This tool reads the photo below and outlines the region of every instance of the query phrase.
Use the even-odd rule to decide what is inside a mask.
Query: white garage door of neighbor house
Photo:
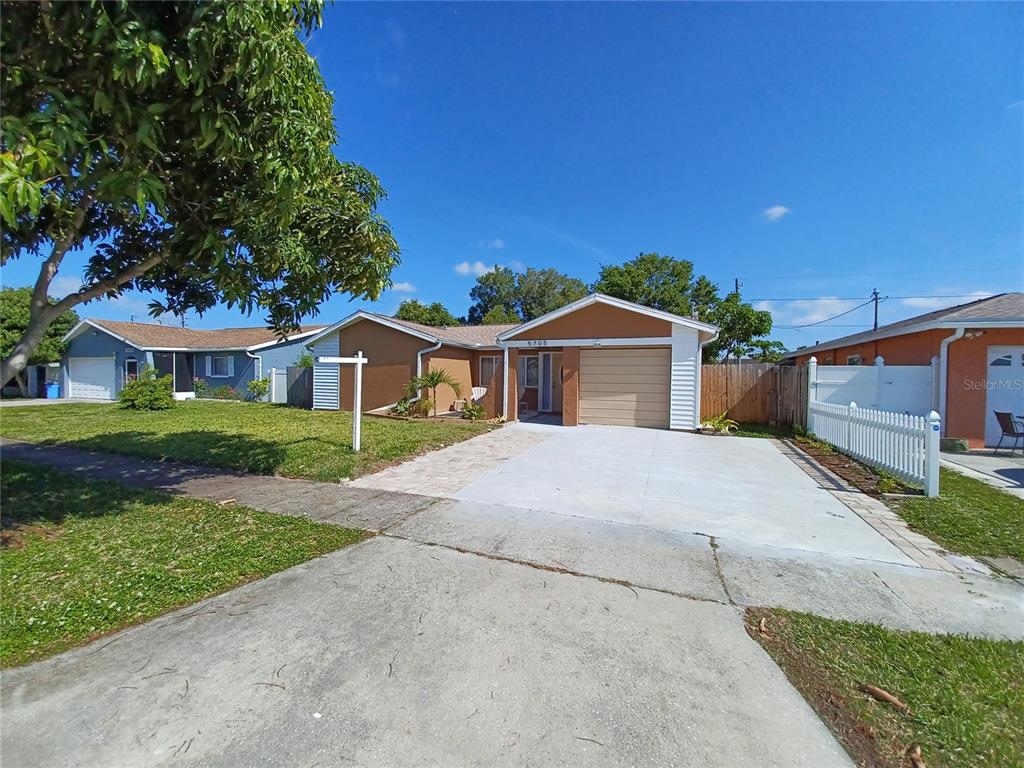
[[[602,349],[583,349],[580,353],[579,423],[664,428],[669,428],[670,371],[671,353],[670,348],[606,348]]]
[[[115,362],[113,357],[71,357],[69,361],[69,389],[68,396],[78,398],[111,400],[114,396],[115,380]]]
[[[999,442],[1001,430],[994,416],[994,411],[1011,412],[1015,417],[1024,419],[1024,346],[989,346],[987,352],[987,400],[985,430],[985,444],[993,447]]]

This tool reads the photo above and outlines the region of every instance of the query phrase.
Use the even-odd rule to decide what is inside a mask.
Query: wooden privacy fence
[[[730,418],[740,422],[771,424],[792,424],[806,427],[808,385],[807,384],[807,366],[783,366],[767,363],[703,364],[701,383],[701,416],[708,417],[724,413]]]

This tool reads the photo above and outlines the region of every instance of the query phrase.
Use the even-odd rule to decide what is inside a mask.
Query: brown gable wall
[[[667,337],[671,335],[671,323],[639,313],[599,303],[594,303],[512,337],[516,340],[565,339],[649,337]]]
[[[361,320],[340,331],[340,352],[342,356],[350,356],[361,350],[369,361],[364,367],[362,395],[362,408],[366,411],[386,406],[395,402],[403,396],[405,386],[416,373],[416,358],[418,351],[431,346],[428,341],[368,320]],[[341,367],[340,401],[342,410],[351,410],[353,406],[354,376],[354,366],[346,365]]]
[[[938,355],[941,340],[951,334],[953,330],[943,329],[934,329],[856,344],[820,350],[813,353],[819,364],[846,365],[848,357],[860,354],[863,364],[873,364],[874,359],[880,354],[888,365],[929,365],[932,357]],[[796,357],[797,364],[805,364],[813,354],[807,353]]]
[[[425,358],[425,370],[446,370],[460,385],[460,392],[457,396],[455,391],[447,385],[439,387],[437,393],[436,411],[440,414],[447,411],[454,410],[454,402],[459,399],[468,399],[471,394],[474,374],[473,369],[474,354],[472,350],[445,345]],[[433,393],[425,392],[425,396],[429,397]]]

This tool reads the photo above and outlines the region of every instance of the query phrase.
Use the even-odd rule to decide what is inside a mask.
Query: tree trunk
[[[0,362],[0,379],[5,383],[19,376],[25,368],[32,353],[44,337],[48,328],[60,312],[55,311],[55,305],[51,305],[40,313],[30,312],[30,320],[21,338],[15,345],[11,354]]]

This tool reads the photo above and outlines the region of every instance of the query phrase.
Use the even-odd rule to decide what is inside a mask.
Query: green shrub
[[[410,413],[412,406],[408,397],[401,397],[389,410],[390,413],[395,415],[406,416]]]
[[[238,399],[238,392],[232,387],[226,384],[215,388],[212,392],[212,396],[217,399],[224,400],[233,400]]]
[[[173,379],[171,375],[166,375],[158,378],[155,370],[152,366],[144,365],[136,379],[127,381],[121,391],[119,397],[122,407],[138,410],[166,410],[174,407],[175,403],[173,392]]]
[[[264,399],[268,393],[270,388],[270,379],[262,378],[249,381],[247,385],[248,397],[252,400],[260,401]]]
[[[312,368],[314,365],[314,356],[309,352],[303,352],[298,357],[293,364],[295,367],[306,368]]]
[[[421,398],[411,403],[410,409],[412,415],[422,418],[425,418],[431,415],[431,412],[434,406],[434,401],[429,398],[421,397]]]
[[[197,398],[205,398],[207,395],[207,388],[208,390],[207,382],[201,378],[195,377],[193,380],[193,389],[194,393]]]
[[[480,420],[486,418],[486,409],[482,404],[471,402],[467,402],[463,408],[462,415],[464,419],[473,420]]]
[[[729,418],[724,413],[704,419],[701,426],[719,432],[724,432],[728,434],[733,434],[737,432],[739,427],[737,422]]]

